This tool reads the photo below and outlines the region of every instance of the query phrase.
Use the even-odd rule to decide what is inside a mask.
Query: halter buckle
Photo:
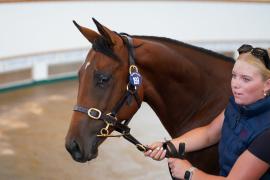
[[[130,65],[129,70],[129,74],[131,74],[133,72],[138,72],[138,70],[137,66],[133,65]]]
[[[90,108],[87,113],[89,117],[91,117],[93,119],[99,119],[100,118],[102,113],[101,112],[99,109],[94,108]]]

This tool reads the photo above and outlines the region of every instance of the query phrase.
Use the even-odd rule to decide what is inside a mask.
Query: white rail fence
[[[83,62],[88,52],[88,48],[84,48],[80,49],[75,49],[66,51],[56,52],[50,52],[45,54],[41,54],[24,56],[10,58],[4,59],[0,59],[0,79],[4,77],[10,76],[14,73],[24,70],[31,70],[31,77],[23,80],[0,83],[0,90],[9,88],[40,81],[47,80],[76,76],[76,71],[55,74],[53,75],[49,75],[49,67],[60,65],[71,65],[77,63]],[[20,77],[20,74],[16,75]]]
[[[87,49],[77,49],[75,50],[66,51],[60,52],[55,52],[44,54],[25,56],[10,58],[0,61],[0,74],[2,73],[6,73],[25,69],[30,68],[32,69],[32,79],[35,80],[41,80],[48,79],[48,66],[51,65],[61,64],[65,64],[83,61],[86,57]]]
[[[0,80],[3,75],[9,76],[7,75],[21,70],[30,69],[31,73],[31,77],[28,79],[23,81],[7,82],[0,84],[0,90],[8,88],[14,86],[22,85],[26,82],[28,83],[35,82],[57,78],[72,76],[76,76],[76,71],[68,72],[63,73],[54,75],[49,75],[48,70],[50,66],[59,65],[66,65],[74,63],[82,63],[87,55],[88,48],[82,48],[80,49],[75,49],[66,51],[56,52],[49,52],[51,53],[33,55],[16,57],[4,59],[0,59]],[[218,52],[225,53],[230,53],[233,57],[237,56],[236,50],[243,42],[237,41],[239,42],[233,41],[235,42],[189,42],[191,44],[208,49]],[[252,45],[257,47],[270,48],[270,40],[268,41],[254,41],[244,42]]]

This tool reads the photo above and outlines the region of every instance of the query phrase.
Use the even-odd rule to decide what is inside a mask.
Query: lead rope
[[[179,149],[178,153],[175,147],[171,142],[172,141],[167,141],[163,143],[163,149],[166,149],[167,151],[166,155],[164,156],[167,158],[171,158],[169,157],[175,158],[184,159],[185,149],[185,143],[180,143],[179,145]],[[172,176],[171,168],[169,166],[168,164],[168,166],[170,175],[171,175],[172,180],[181,180]]]

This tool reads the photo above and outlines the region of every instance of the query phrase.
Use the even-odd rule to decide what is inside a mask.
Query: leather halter
[[[142,101],[139,97],[138,92],[138,87],[128,82],[126,92],[114,107],[111,112],[105,114],[100,110],[96,108],[89,108],[83,107],[79,105],[78,104],[74,106],[73,110],[76,111],[87,114],[90,118],[97,120],[101,120],[105,122],[106,126],[100,130],[100,134],[97,134],[98,137],[118,137],[122,136],[127,140],[135,145],[136,145],[137,149],[141,151],[147,151],[148,149],[147,147],[143,145],[135,138],[130,134],[130,129],[128,126],[129,121],[130,123],[131,118],[123,121],[123,122],[118,121],[117,118],[117,114],[123,105],[128,101],[130,97],[134,97],[137,103],[138,109],[140,108]],[[133,72],[138,73],[138,69],[136,65],[135,64],[135,54],[132,41],[132,38],[126,35],[122,35],[126,38],[123,38],[127,45],[128,50],[129,62],[129,77]],[[109,128],[110,126],[116,131],[120,133],[119,135],[110,135],[109,132]]]

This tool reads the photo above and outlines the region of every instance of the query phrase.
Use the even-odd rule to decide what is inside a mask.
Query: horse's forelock
[[[92,48],[96,51],[103,53],[103,54],[108,56],[109,57],[110,57],[115,60],[120,60],[120,59],[115,53],[113,49],[113,45],[106,39],[102,37],[98,38],[97,38],[92,45]]]

